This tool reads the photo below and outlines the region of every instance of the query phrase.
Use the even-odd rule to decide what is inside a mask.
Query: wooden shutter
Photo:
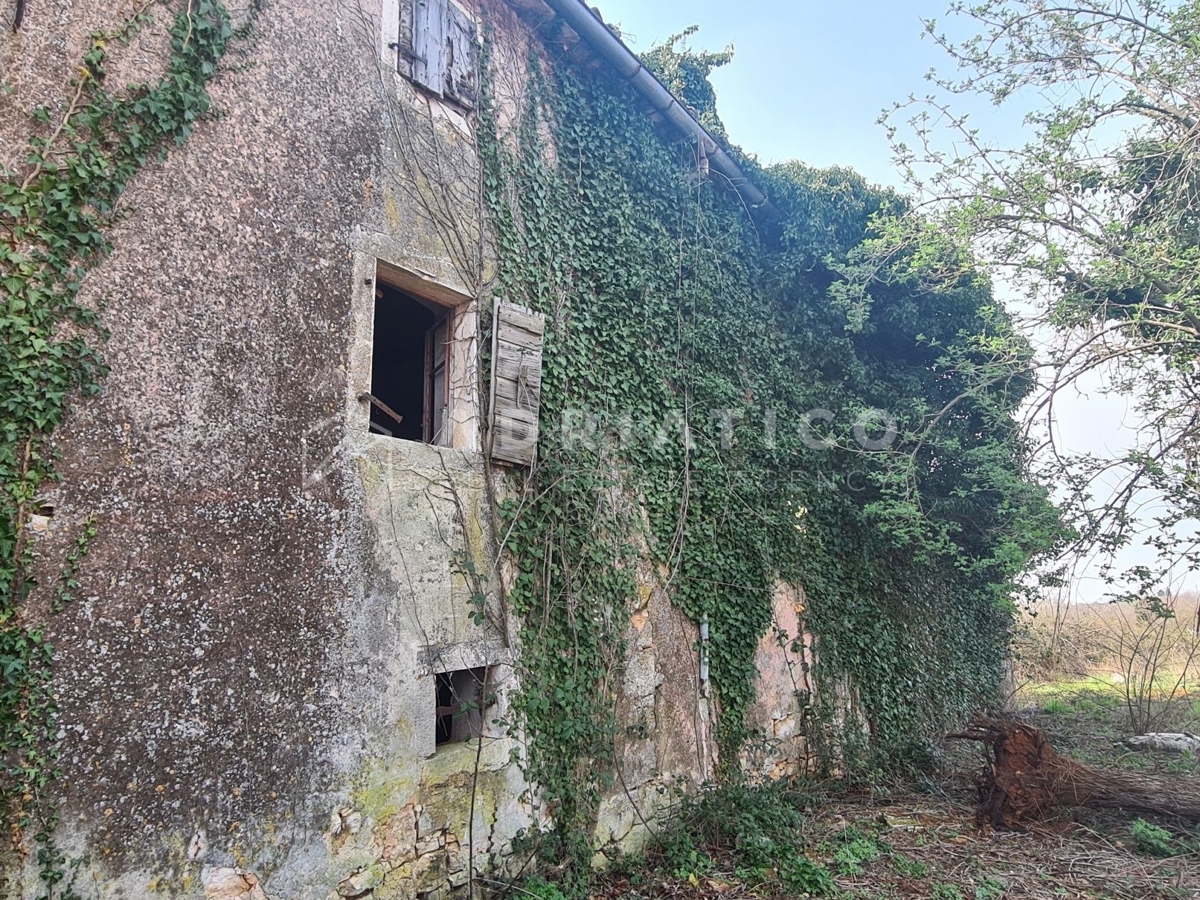
[[[478,80],[479,50],[476,38],[476,27],[474,21],[460,9],[450,4],[449,9],[446,67],[444,90],[446,96],[452,98],[465,107],[472,108],[476,103],[478,92]]]
[[[414,48],[414,6],[415,0],[399,0],[399,17],[397,41],[395,47],[397,55],[397,71],[402,75],[409,78],[413,78]]]
[[[544,328],[544,317],[518,306],[497,300],[494,307],[491,412],[490,434],[492,458],[529,466],[535,459],[537,446]]]
[[[413,47],[415,55],[412,70],[412,80],[440,96],[443,92],[446,67],[447,46],[448,12],[449,0],[411,0],[414,4],[413,27]]]
[[[426,407],[424,427],[424,437],[427,442],[440,446],[450,446],[451,428],[449,418],[449,314],[432,327],[426,334]]]

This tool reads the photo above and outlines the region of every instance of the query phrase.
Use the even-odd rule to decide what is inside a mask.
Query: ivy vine
[[[754,221],[734,191],[698,174],[694,148],[662,139],[625,83],[555,57],[550,73],[532,55],[528,92],[514,125],[502,132],[495,109],[485,101],[478,123],[485,189],[498,258],[497,296],[547,314],[538,458],[501,509],[516,576],[509,603],[521,620],[523,683],[514,711],[529,740],[527,772],[556,818],[538,851],[584,882],[596,812],[614,762],[613,698],[635,585],[633,559],[647,546],[675,603],[696,622],[707,616],[722,776],[734,776],[739,749],[753,736],[745,719],[754,697],[755,651],[772,618],[774,588],[780,579],[804,586],[806,627],[816,636],[818,685],[849,684],[858,700],[869,755],[890,755],[995,697],[1000,681],[1019,574],[1059,538],[1059,519],[1044,490],[1027,477],[1025,446],[1012,415],[1028,390],[1019,361],[993,354],[993,344],[1020,340],[986,283],[970,276],[947,288],[923,280],[929,262],[898,258],[863,291],[852,295],[843,274],[877,218],[904,203],[846,170],[817,171],[796,163],[764,169],[744,157],[742,163],[780,211],[780,220]],[[693,55],[669,45],[646,58],[670,82],[682,80],[698,116],[719,125],[706,75],[726,54]],[[875,408],[888,411],[897,433],[895,442],[871,452],[854,439],[854,425]],[[812,700],[816,740],[834,721],[830,690]],[[988,364],[997,370],[984,389],[973,374]],[[833,412],[832,422],[805,418],[814,408]]]
[[[68,896],[65,861],[52,842],[57,819],[50,809],[47,790],[57,776],[55,699],[52,681],[53,649],[46,636],[42,612],[56,613],[74,596],[80,564],[96,528],[88,517],[57,563],[37,557],[31,519],[43,511],[42,490],[56,477],[51,436],[77,400],[97,394],[107,370],[99,350],[106,336],[98,311],[78,299],[85,276],[111,250],[106,231],[120,213],[118,200],[132,176],[185,141],[212,106],[207,89],[231,43],[250,26],[236,29],[220,0],[197,0],[173,6],[167,27],[170,49],[163,75],[157,81],[110,92],[105,82],[111,55],[154,24],[152,0],[112,31],[91,33],[86,51],[62,106],[36,108],[27,157],[19,168],[0,170],[0,395],[0,784],[15,838],[33,833],[46,896]],[[37,613],[30,607],[37,588],[36,571],[59,571]]]

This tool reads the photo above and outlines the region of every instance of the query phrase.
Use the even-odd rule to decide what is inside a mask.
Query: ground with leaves
[[[833,794],[822,797],[802,837],[805,858],[829,871],[834,887],[823,895],[859,898],[932,898],[938,900],[990,900],[1031,898],[1200,898],[1200,862],[1195,855],[1160,858],[1139,848],[1133,830],[1138,821],[1113,817],[1073,822],[1070,818],[1049,822],[1023,834],[979,831],[973,825],[973,800],[967,789],[947,794],[900,792],[881,798],[862,795]],[[769,868],[760,873],[744,870],[732,856],[717,860],[705,874],[659,871],[639,877],[622,874],[607,879],[598,894],[607,898],[716,898],[805,896],[787,889]]]
[[[617,861],[593,888],[592,897],[610,900],[698,900],[819,896],[888,900],[906,898],[953,900],[1084,898],[1091,900],[1146,900],[1150,898],[1200,898],[1200,832],[1191,823],[1085,810],[1065,811],[1021,833],[977,829],[974,824],[976,748],[951,743],[939,749],[936,773],[885,787],[835,784],[722,789],[679,804],[673,824],[664,829],[645,859]],[[1182,778],[1200,777],[1200,760],[1138,753],[1123,748],[1123,712],[1115,692],[1069,685],[1024,695],[1023,719],[1045,730],[1062,753],[1090,764],[1177,775]],[[557,886],[537,880],[521,888],[541,900],[561,900]]]

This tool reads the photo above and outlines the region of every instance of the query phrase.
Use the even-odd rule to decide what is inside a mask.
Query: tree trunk
[[[980,741],[990,745],[989,761],[979,781],[978,824],[1010,829],[1038,818],[1055,807],[1115,808],[1162,813],[1200,822],[1200,780],[1157,776],[1090,767],[1058,755],[1040,730],[1021,723],[981,718],[964,731],[948,738]]]

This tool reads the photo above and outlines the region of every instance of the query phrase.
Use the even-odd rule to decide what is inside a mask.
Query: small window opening
[[[484,708],[491,704],[486,692],[487,682],[487,667],[482,667],[436,674],[436,746],[466,741],[481,734]]]
[[[403,439],[443,445],[449,445],[449,358],[450,310],[380,283],[376,291],[372,356],[371,392],[359,398],[370,402],[370,428],[372,432]]]

